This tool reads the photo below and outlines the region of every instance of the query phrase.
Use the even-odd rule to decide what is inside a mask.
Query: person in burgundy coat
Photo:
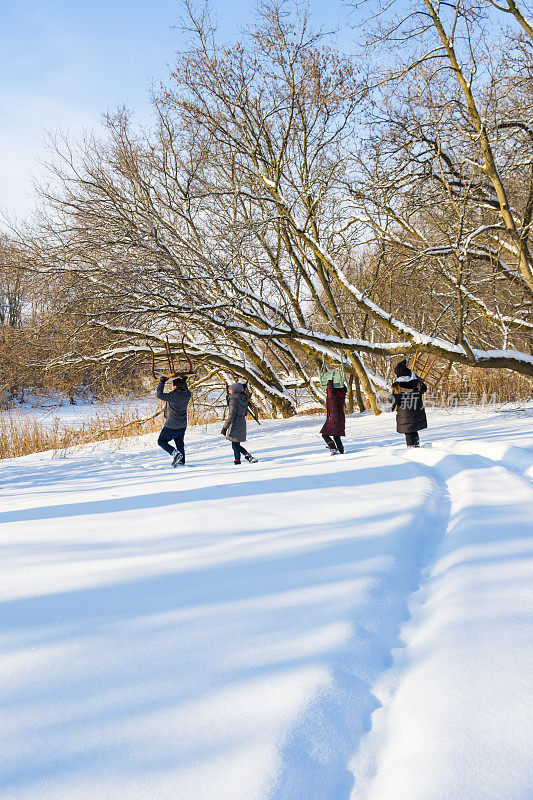
[[[327,447],[331,450],[331,455],[343,454],[345,449],[340,438],[345,435],[345,407],[346,387],[338,388],[334,388],[332,380],[327,382],[326,407],[327,417],[325,423],[320,431]]]

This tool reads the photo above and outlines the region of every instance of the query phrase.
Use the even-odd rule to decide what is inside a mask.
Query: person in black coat
[[[331,450],[331,455],[344,454],[344,447],[340,437],[345,435],[345,407],[346,387],[339,388],[335,388],[331,380],[327,382],[326,405],[326,411],[327,417],[325,423],[320,431],[327,447]]]
[[[164,387],[168,376],[161,376],[156,391],[157,398],[165,402],[164,416],[166,421],[158,439],[158,445],[172,456],[172,467],[185,465],[185,457],[184,438],[187,425],[187,409],[191,396],[185,377],[176,377],[173,381],[174,390],[170,392],[165,392]],[[169,444],[173,439],[175,448]]]
[[[427,390],[427,386],[407,365],[406,360],[401,360],[395,368],[396,379],[392,385],[392,393],[393,397],[392,410],[396,410],[397,432],[405,434],[407,447],[419,447],[419,431],[427,428],[427,419],[422,396]]]

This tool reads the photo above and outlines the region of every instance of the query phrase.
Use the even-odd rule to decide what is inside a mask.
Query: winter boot
[[[235,465],[239,465],[241,464],[241,460],[235,460],[234,463]]]
[[[340,452],[337,448],[337,447],[333,445],[334,446],[330,446],[331,451],[331,455],[334,456],[340,454]]]
[[[179,451],[175,449],[172,454],[173,456],[172,463],[172,467],[176,467],[179,466],[184,465],[184,459],[183,454]]]
[[[245,455],[245,459],[250,463],[257,463],[258,459],[257,459],[250,454],[251,453],[246,453]]]
[[[416,447],[420,447],[420,440],[418,432],[414,432],[406,434],[406,443],[408,448]]]

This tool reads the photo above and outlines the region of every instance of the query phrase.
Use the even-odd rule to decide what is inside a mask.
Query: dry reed
[[[11,458],[38,452],[52,450],[55,456],[65,455],[75,447],[104,440],[118,440],[155,431],[161,427],[161,413],[140,421],[134,409],[122,408],[114,411],[102,411],[92,415],[78,424],[68,424],[56,418],[52,420],[51,424],[47,424],[39,419],[16,411],[0,413],[0,459]]]
[[[36,417],[16,411],[0,412],[0,459],[13,458],[34,453],[52,450],[55,457],[65,456],[74,449],[83,445],[108,440],[119,440],[160,431],[164,421],[161,409],[152,415],[140,420],[138,410],[134,407],[125,406],[114,410],[104,408],[76,424],[68,424],[55,417],[49,424]],[[192,405],[188,424],[195,425],[206,425],[220,418],[215,410],[199,405]]]

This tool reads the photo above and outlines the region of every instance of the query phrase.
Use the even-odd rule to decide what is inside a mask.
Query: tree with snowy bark
[[[178,59],[169,84],[153,99],[158,123],[151,132],[137,131],[124,108],[107,118],[107,138],[75,144],[56,140],[55,183],[41,192],[48,211],[27,246],[41,272],[75,280],[77,309],[83,308],[87,324],[104,329],[115,341],[93,357],[111,362],[148,359],[150,348],[187,339],[187,349],[203,367],[202,379],[232,375],[250,381],[261,404],[290,417],[298,408],[290,389],[301,386],[317,404],[324,400],[314,374],[323,357],[342,359],[357,397],[379,413],[375,392],[386,384],[389,357],[426,352],[452,363],[479,368],[503,368],[533,376],[532,334],[533,260],[530,245],[533,192],[531,105],[531,29],[514,2],[508,9],[517,30],[497,33],[506,46],[496,55],[489,44],[505,8],[463,3],[441,8],[423,0],[406,19],[392,20],[386,10],[365,57],[340,54],[310,28],[308,18],[263,6],[261,23],[242,44],[222,45],[207,15],[188,11],[192,45]],[[384,69],[382,53],[395,48]]]

